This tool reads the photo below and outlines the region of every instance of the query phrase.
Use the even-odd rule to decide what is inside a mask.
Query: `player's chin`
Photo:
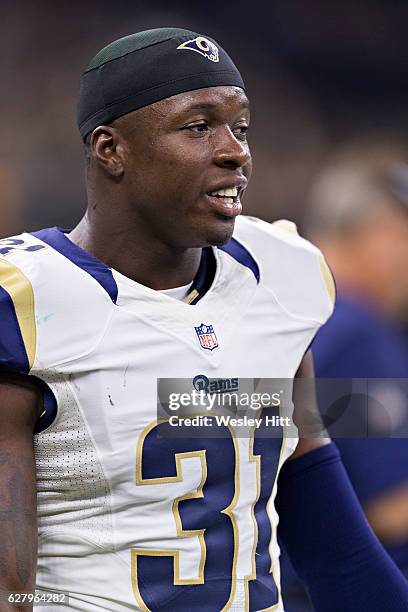
[[[205,241],[208,246],[221,246],[227,243],[232,237],[235,225],[235,217],[228,217],[220,215],[216,215],[218,216],[205,226]]]

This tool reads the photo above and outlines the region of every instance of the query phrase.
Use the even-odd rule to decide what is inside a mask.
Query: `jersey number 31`
[[[175,523],[177,548],[142,549],[132,550],[132,584],[137,601],[142,610],[218,612],[229,609],[236,595],[239,538],[238,527],[234,509],[239,499],[240,487],[245,487],[247,483],[241,482],[239,448],[234,430],[217,426],[217,435],[209,439],[207,426],[202,438],[196,427],[191,438],[191,427],[178,426],[176,438],[167,420],[149,426],[141,436],[138,444],[136,484],[145,486],[154,485],[166,485],[183,482],[183,461],[193,458],[201,463],[201,480],[195,490],[172,499],[172,511]],[[252,431],[246,445],[249,462],[254,464],[257,478],[257,490],[252,509],[253,540],[252,571],[239,582],[244,584],[245,605],[238,607],[251,612],[273,609],[279,598],[269,549],[272,537],[272,526],[266,509],[276,480],[283,443],[282,430],[276,431],[273,438],[265,434],[264,420],[261,426]],[[202,551],[195,578],[182,578],[181,555],[187,551],[184,538],[193,538]],[[155,540],[153,524],[151,540]]]

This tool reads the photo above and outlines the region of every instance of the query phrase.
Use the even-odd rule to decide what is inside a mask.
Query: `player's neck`
[[[183,286],[192,282],[198,270],[201,257],[202,249],[198,248],[175,250],[157,240],[154,244],[143,235],[135,235],[134,231],[129,231],[111,226],[107,223],[99,224],[93,220],[91,224],[87,213],[68,236],[73,242],[96,257],[105,264],[132,280],[156,290],[160,290]]]

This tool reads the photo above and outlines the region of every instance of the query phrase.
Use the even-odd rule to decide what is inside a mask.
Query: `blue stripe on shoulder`
[[[103,288],[108,294],[113,302],[116,303],[118,294],[118,289],[112,273],[111,269],[91,254],[75,244],[68,238],[64,235],[69,231],[54,227],[40,230],[31,234],[38,238],[59,252],[76,265],[93,277]]]
[[[30,369],[29,361],[17,318],[13,302],[8,292],[2,287],[0,287],[0,370],[12,372],[24,373],[28,373]]]
[[[217,248],[227,253],[237,261],[244,266],[251,270],[254,275],[258,284],[260,279],[260,274],[259,267],[257,263],[253,257],[245,247],[234,238],[232,238],[229,242],[222,246]]]

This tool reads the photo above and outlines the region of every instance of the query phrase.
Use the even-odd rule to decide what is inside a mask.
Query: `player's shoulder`
[[[319,249],[309,241],[299,235],[297,227],[293,221],[282,219],[270,223],[255,217],[241,215],[236,222],[236,229],[234,233],[234,237],[239,240],[245,242],[257,251],[258,256],[262,256],[262,251],[266,248],[269,253],[271,248],[285,248],[294,254],[296,251],[305,250],[316,255],[320,254]]]
[[[64,275],[70,268],[66,258],[61,257],[61,250],[54,244],[61,232],[56,228],[49,228],[32,233],[26,232],[13,236],[0,239],[0,259],[2,263],[3,279],[6,269],[11,271],[13,268],[15,274],[20,276],[24,275],[32,285],[36,285],[39,281],[43,283],[45,291],[46,289],[45,281],[46,275],[51,274],[57,270],[60,277]],[[53,293],[59,287],[53,286]]]
[[[20,234],[0,239],[0,257],[3,262],[8,261],[9,265],[13,265],[19,268],[24,268],[31,264],[31,266],[36,266],[36,262],[41,261],[36,257],[32,258],[30,254],[47,251],[47,245],[38,239],[32,234],[24,232]]]
[[[265,286],[272,292],[283,307],[299,318],[307,318],[321,322],[325,321],[332,314],[335,298],[335,286],[333,278],[324,256],[318,248],[299,234],[295,223],[284,219],[269,223],[257,218],[241,216],[237,219],[234,239],[241,243],[251,254],[256,260],[260,270],[260,276]]]
[[[0,240],[0,369],[28,373],[71,359],[86,352],[103,326],[108,314],[109,298],[101,301],[101,292],[96,287],[95,279],[59,249],[52,239],[60,239],[60,233],[54,228],[36,233],[25,233]]]

